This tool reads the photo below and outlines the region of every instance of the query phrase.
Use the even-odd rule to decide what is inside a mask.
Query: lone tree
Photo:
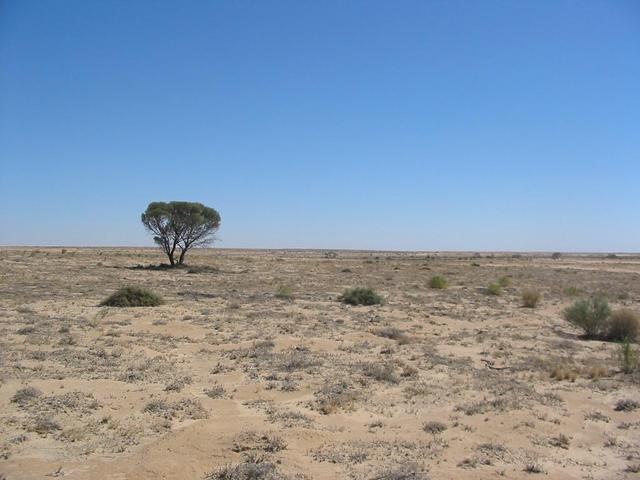
[[[154,235],[154,240],[162,249],[169,259],[171,266],[176,264],[175,257],[176,251],[179,250],[178,266],[183,264],[186,252],[193,247],[208,245],[214,241],[214,235],[220,226],[221,217],[217,211],[200,203],[174,201],[172,202],[153,202],[149,204],[146,210],[141,216],[141,220],[146,229]]]

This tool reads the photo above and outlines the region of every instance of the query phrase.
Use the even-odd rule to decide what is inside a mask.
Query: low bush
[[[339,298],[338,300],[345,304],[354,305],[364,305],[368,306],[373,305],[384,305],[384,298],[380,295],[370,288],[357,288],[347,289]]]
[[[639,353],[637,349],[633,347],[633,346],[627,337],[620,345],[619,358],[621,369],[624,373],[629,374],[634,372],[638,368],[639,360]]]
[[[129,286],[120,289],[103,301],[99,306],[126,307],[145,307],[158,306],[164,303],[161,297],[154,293],[146,289],[139,287]]]
[[[446,289],[448,285],[448,281],[445,277],[438,275],[434,275],[430,280],[429,284],[430,288],[437,289]]]
[[[502,294],[502,288],[500,284],[496,282],[497,283],[492,283],[488,285],[487,290],[488,295],[498,296]]]
[[[539,291],[532,289],[526,289],[522,291],[522,305],[527,308],[535,308],[540,301],[541,295]]]
[[[583,330],[585,337],[590,338],[594,338],[603,333],[607,325],[607,321],[611,312],[608,302],[602,297],[591,297],[593,298],[579,300],[569,307],[564,310],[563,314],[566,321]]]
[[[512,284],[512,278],[508,276],[503,276],[498,280],[498,284],[503,288],[507,288],[511,286]]]
[[[622,309],[613,311],[607,326],[607,338],[611,340],[621,341],[627,338],[632,341],[636,340],[638,338],[640,331],[640,315],[629,309]]]
[[[290,286],[281,285],[277,290],[275,294],[276,298],[284,300],[292,300],[294,296],[293,295],[293,290]]]

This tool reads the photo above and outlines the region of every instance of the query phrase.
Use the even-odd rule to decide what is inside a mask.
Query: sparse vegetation
[[[622,371],[627,374],[633,373],[638,367],[639,359],[639,354],[638,349],[636,349],[628,338],[626,338],[620,343],[619,350],[619,359]]]
[[[384,305],[384,298],[372,289],[370,288],[354,288],[346,290],[338,299],[343,303],[356,306],[357,305],[364,305],[368,306],[375,305]]]
[[[640,407],[640,401],[629,399],[621,399],[616,402],[615,409],[616,411],[620,411],[629,412],[634,411]]]
[[[569,307],[565,309],[563,313],[565,320],[577,327],[582,329],[586,338],[594,338],[602,334],[606,326],[611,311],[607,301],[603,297],[597,296],[586,299],[579,300]]]
[[[496,282],[488,285],[487,290],[488,295],[498,296],[502,294],[502,288],[500,284]]]
[[[30,387],[21,388],[12,396],[11,401],[18,404],[18,405],[23,406],[33,401],[42,395],[42,391],[34,387],[28,386]]]
[[[284,300],[293,300],[294,296],[293,294],[293,290],[291,287],[284,285],[280,285],[277,290],[275,294],[276,298]]]
[[[512,278],[508,276],[504,276],[500,278],[499,279],[497,283],[503,288],[506,288],[511,287],[512,283]]]
[[[434,437],[439,434],[447,430],[447,425],[441,422],[437,421],[426,422],[423,426],[423,430],[428,433],[432,434]]]
[[[606,335],[608,339],[616,341],[622,341],[627,337],[631,342],[638,338],[640,331],[640,315],[629,309],[621,309],[619,310],[614,310],[611,315],[607,327],[607,331]]]
[[[162,298],[156,294],[144,288],[132,286],[128,286],[120,289],[103,301],[99,306],[122,307],[150,307],[162,305],[164,302]]]
[[[523,307],[530,308],[535,308],[538,304],[540,300],[541,296],[540,292],[538,290],[530,289],[526,289],[521,292],[522,299],[522,303]]]
[[[448,286],[448,281],[444,276],[438,275],[434,275],[436,276],[431,277],[429,284],[430,288],[435,289],[446,289]]]

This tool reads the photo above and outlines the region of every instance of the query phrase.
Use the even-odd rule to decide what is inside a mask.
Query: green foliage
[[[430,280],[429,284],[430,288],[437,289],[446,289],[448,286],[448,281],[444,276],[436,275],[430,279]]]
[[[583,292],[583,290],[577,287],[573,286],[569,286],[564,289],[564,294],[568,296],[572,296],[572,297],[581,295]]]
[[[573,325],[582,329],[587,338],[593,338],[603,333],[607,323],[611,311],[606,299],[598,296],[587,299],[582,299],[577,301],[572,305],[564,310],[564,319]]]
[[[498,280],[498,284],[503,288],[507,288],[511,286],[512,285],[512,281],[511,277],[507,276],[503,276]]]
[[[502,294],[502,288],[500,284],[496,282],[488,285],[487,289],[487,293],[490,295],[498,296]]]
[[[290,286],[281,285],[277,290],[275,294],[276,298],[282,299],[285,300],[292,300],[293,298],[293,290]]]
[[[638,368],[639,358],[639,353],[637,349],[633,347],[629,338],[625,338],[621,344],[620,343],[619,357],[621,368],[623,372],[628,374],[634,372]]]
[[[177,251],[181,252],[177,264],[183,264],[186,252],[192,247],[208,245],[213,242],[215,233],[219,227],[221,219],[219,214],[215,209],[193,202],[174,201],[172,202],[153,202],[149,204],[146,210],[141,216],[141,220],[146,229],[154,235],[154,241],[168,257],[172,266],[176,263],[174,255]]]
[[[348,289],[337,299],[343,303],[351,305],[380,305],[384,304],[384,298],[380,295],[370,288],[355,287],[357,288]]]
[[[144,307],[157,306],[164,303],[161,297],[154,293],[144,288],[130,286],[121,288],[102,302],[99,306],[126,307]]]
[[[535,308],[540,301],[541,295],[539,291],[532,289],[526,289],[522,291],[522,305],[527,308]]]
[[[620,341],[627,339],[633,341],[638,338],[640,331],[640,315],[629,309],[614,310],[607,325],[607,338],[611,340]]]

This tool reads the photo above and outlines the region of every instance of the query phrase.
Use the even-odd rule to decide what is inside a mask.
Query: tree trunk
[[[168,252],[167,254],[171,265],[175,265],[174,254],[174,252],[172,251]]]
[[[180,255],[178,262],[179,265],[182,265],[184,261],[184,259],[187,249],[182,249]]]

